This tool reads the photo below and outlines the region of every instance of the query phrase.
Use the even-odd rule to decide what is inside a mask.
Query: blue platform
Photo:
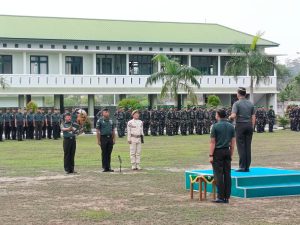
[[[233,169],[231,174],[232,178],[232,196],[237,197],[245,198],[266,197],[285,196],[300,195],[300,171],[294,170],[288,170],[272,168],[257,167],[255,168],[251,168],[249,172],[235,172]],[[185,172],[186,185],[186,189],[190,190],[190,175],[208,175],[213,176],[213,170],[192,170]],[[211,192],[212,188],[211,184],[208,184],[207,191]],[[195,182],[194,187],[195,190],[199,190],[199,186]]]

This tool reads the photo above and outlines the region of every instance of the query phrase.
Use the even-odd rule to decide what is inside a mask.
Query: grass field
[[[242,199],[232,198],[229,205],[216,205],[208,201],[204,202],[189,199],[189,194],[184,187],[184,173],[185,169],[210,168],[208,158],[209,136],[194,136],[158,137],[146,137],[142,155],[142,171],[136,172],[129,171],[129,148],[125,139],[117,139],[112,158],[113,169],[118,170],[118,155],[122,156],[124,169],[122,174],[117,172],[109,174],[100,172],[100,151],[96,143],[95,136],[80,136],[77,141],[76,164],[77,175],[65,175],[63,169],[63,161],[62,140],[56,141],[51,140],[18,142],[14,141],[6,141],[0,144],[0,225],[33,224],[68,224],[72,225],[101,224],[215,224],[300,224],[300,197],[249,199]],[[259,166],[280,167],[288,169],[300,169],[300,133],[285,131],[278,131],[274,133],[255,134],[253,142],[253,166]],[[233,160],[233,167],[237,167],[237,152]]]

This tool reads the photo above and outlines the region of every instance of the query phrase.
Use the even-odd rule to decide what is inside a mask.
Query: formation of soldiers
[[[300,131],[300,106],[296,105],[290,105],[289,107],[288,105],[287,111],[290,121],[290,127],[292,131]]]
[[[60,123],[64,120],[64,115],[70,111],[66,109],[64,114],[60,114],[59,108],[51,109],[38,108],[34,114],[32,109],[27,110],[26,108],[11,109],[7,108],[6,110],[0,109],[0,141],[7,140],[16,140],[21,141],[25,139],[34,139],[39,140],[47,138],[56,140],[61,137]],[[73,109],[72,111],[72,121],[76,121],[77,115]],[[2,138],[4,133],[4,139]]]
[[[170,136],[181,134],[182,135],[188,135],[196,134],[201,135],[210,133],[210,128],[212,124],[216,123],[215,115],[217,111],[213,108],[207,108],[204,106],[198,106],[196,107],[185,107],[181,110],[179,110],[175,107],[162,107],[158,109],[154,109],[148,110],[147,108],[140,110],[140,118],[143,122],[144,135],[146,136],[150,135],[155,136],[167,135]],[[131,109],[125,110],[122,108],[118,108],[114,116],[115,116],[117,122],[117,126],[118,136],[121,137],[125,136],[126,130],[126,126],[127,122],[131,119]],[[229,117],[231,111],[231,107],[225,108]]]
[[[270,106],[270,108],[268,109],[262,106],[258,106],[257,108],[256,106],[256,114],[255,112],[256,120],[256,129],[257,133],[261,133],[265,132],[265,128],[268,123],[269,131],[269,132],[273,132],[273,128],[275,124],[276,120],[275,110],[274,112],[273,107],[274,106]]]

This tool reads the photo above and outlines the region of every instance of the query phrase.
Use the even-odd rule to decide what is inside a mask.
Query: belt
[[[110,138],[113,136],[111,135],[101,135],[101,137]]]
[[[69,140],[75,139],[75,137],[64,137],[64,139]]]
[[[135,135],[131,134],[131,137],[140,138],[142,136],[140,135]]]
[[[225,147],[223,148],[215,148],[215,150],[229,150],[229,147]]]

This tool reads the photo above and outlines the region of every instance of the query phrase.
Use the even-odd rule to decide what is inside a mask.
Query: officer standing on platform
[[[97,142],[97,144],[101,147],[102,155],[102,164],[103,172],[113,172],[115,171],[111,169],[111,155],[113,148],[114,143],[115,145],[115,129],[116,125],[110,118],[109,108],[104,108],[102,112],[102,118],[99,119],[96,124]]]
[[[0,142],[4,141],[3,140],[3,136],[4,124],[4,115],[2,111],[2,109],[0,109]]]
[[[255,117],[255,112],[253,103],[246,99],[246,88],[240,87],[237,92],[237,96],[239,100],[233,104],[231,117],[230,115],[229,119],[231,120],[236,119],[236,126],[235,128],[236,132],[237,146],[239,157],[240,157],[239,162],[239,168],[236,172],[249,172],[251,161],[251,145],[254,127],[256,118]]]
[[[56,107],[54,111],[54,112],[51,116],[51,123],[53,130],[53,139],[56,140],[59,138],[60,138],[60,117],[61,119],[59,112],[59,111]]]
[[[23,135],[23,131],[25,124],[25,118],[21,108],[20,109],[19,107],[18,112],[15,116],[15,121],[14,121],[17,131],[17,139],[18,141],[22,141]]]
[[[213,202],[218,203],[229,203],[229,200],[231,192],[231,164],[232,156],[234,151],[235,143],[235,133],[233,125],[226,120],[226,111],[223,109],[219,109],[216,114],[216,119],[218,122],[213,125],[211,132],[210,152],[209,156],[209,160],[212,165],[214,173],[214,177],[218,191],[218,198]]]
[[[65,121],[62,123],[61,128],[62,132],[63,130],[63,135],[64,141],[63,139],[64,159],[64,167],[65,171],[67,174],[76,173],[74,170],[75,164],[74,159],[75,161],[76,143],[76,137],[74,133],[73,132],[73,128],[71,120],[71,115],[70,113],[66,113],[65,116]]]
[[[33,120],[35,131],[35,139],[37,140],[41,140],[42,136],[42,131],[44,119],[44,115],[42,114],[41,109],[38,109],[36,114],[34,116],[34,120]]]
[[[128,144],[130,144],[130,156],[131,160],[132,170],[139,170],[141,169],[140,165],[141,149],[141,145],[143,141],[143,135],[144,137],[143,128],[143,123],[139,118],[139,114],[138,110],[133,110],[132,115],[133,119],[128,122],[127,127],[127,136]]]

